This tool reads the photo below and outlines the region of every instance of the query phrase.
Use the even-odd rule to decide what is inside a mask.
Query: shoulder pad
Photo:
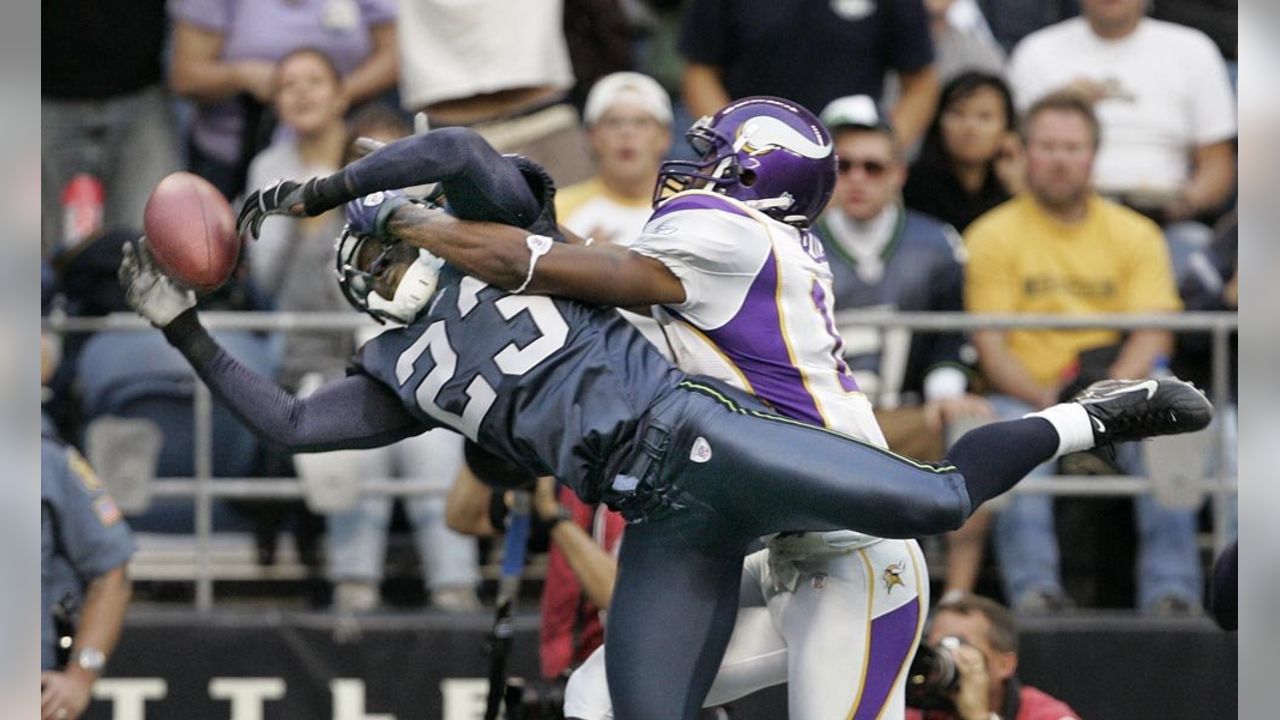
[[[651,217],[651,221],[660,217],[681,211],[702,210],[716,210],[728,212],[750,218],[751,210],[730,198],[714,193],[697,190],[681,192],[664,201],[655,211]]]

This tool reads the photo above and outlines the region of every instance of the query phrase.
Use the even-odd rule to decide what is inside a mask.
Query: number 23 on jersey
[[[396,363],[396,378],[402,387],[411,380],[417,363],[427,351],[435,365],[420,381],[414,393],[415,399],[424,412],[443,424],[456,429],[475,441],[481,423],[498,397],[495,390],[480,372],[479,366],[463,369],[475,374],[464,390],[466,399],[459,412],[447,409],[440,396],[445,387],[459,371],[458,354],[450,340],[450,329],[445,319],[430,324],[418,339],[401,354]],[[538,337],[520,348],[514,340],[502,347],[489,359],[504,375],[519,376],[529,371],[565,345],[570,328],[553,301],[543,296],[504,295],[492,303],[506,321],[513,321],[522,313],[527,313],[537,329]],[[459,318],[464,319],[481,304],[479,293],[490,286],[469,276],[460,281],[457,304]],[[455,326],[454,333],[466,332]]]

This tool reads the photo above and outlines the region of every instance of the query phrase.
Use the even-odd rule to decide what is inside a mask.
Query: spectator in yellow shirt
[[[1089,104],[1075,96],[1054,93],[1035,103],[1025,116],[1023,129],[1027,148],[1026,192],[994,209],[974,222],[965,236],[969,255],[965,286],[965,308],[978,313],[1049,313],[1070,315],[1172,312],[1182,309],[1172,276],[1168,250],[1157,225],[1139,214],[1096,195],[1090,180],[1100,137],[1098,122]],[[994,389],[992,401],[1001,417],[1016,417],[1057,402],[1063,392],[1079,383],[1101,378],[1145,378],[1172,347],[1172,334],[1163,330],[1139,330],[1126,334],[1105,330],[982,330],[973,335],[982,370]],[[1020,612],[1051,612],[1071,605],[1061,585],[1051,496],[1019,494],[997,518],[995,546],[1010,603]],[[1138,607],[1164,613],[1191,612],[1199,606],[1201,582],[1193,512],[1162,509],[1149,496],[1136,499],[1140,549]],[[1137,446],[1119,447],[1117,465],[1131,473],[1142,473]]]

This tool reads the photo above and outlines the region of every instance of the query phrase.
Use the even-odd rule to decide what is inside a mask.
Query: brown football
[[[144,227],[151,252],[159,268],[177,282],[192,289],[207,292],[220,287],[227,279],[236,265],[241,245],[235,229],[235,220],[229,203],[213,185],[199,176],[186,172],[175,172],[165,177],[151,192],[144,211]]]

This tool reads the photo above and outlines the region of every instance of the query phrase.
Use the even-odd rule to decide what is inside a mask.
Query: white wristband
[[[550,237],[539,235],[531,235],[526,238],[526,244],[529,248],[531,253],[527,275],[523,283],[517,288],[512,291],[513,294],[519,294],[524,292],[532,281],[534,274],[537,262],[541,256],[546,254],[551,248],[554,242]]]

